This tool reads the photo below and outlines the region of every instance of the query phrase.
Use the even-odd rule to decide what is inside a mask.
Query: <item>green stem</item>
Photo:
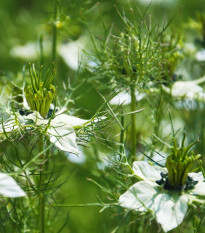
[[[124,154],[124,117],[122,114],[121,119],[121,124],[123,128],[122,130],[121,128],[120,141],[120,153],[123,154]]]
[[[133,113],[131,115],[131,161],[132,163],[135,159],[136,151],[136,119],[136,115],[137,114]],[[131,76],[131,83],[130,87],[131,95],[131,101],[130,110],[131,112],[135,112],[136,110],[136,104],[135,87],[135,83],[133,79],[135,77]],[[131,213],[131,219],[132,223],[131,226],[130,233],[134,233],[136,232],[135,225],[135,217],[136,217],[134,213]]]
[[[40,64],[43,65],[44,63],[44,56],[43,43],[43,36],[40,36],[39,42],[40,52]]]
[[[42,163],[39,168],[40,168],[40,173],[39,190],[39,229],[40,233],[45,233],[45,197],[44,193],[41,193],[41,190],[44,186],[45,182],[44,167],[43,163]],[[43,150],[43,135],[41,135],[39,139],[39,152],[42,152]],[[44,158],[44,154],[42,154],[41,156],[42,160]]]
[[[135,226],[136,228],[136,218],[135,214],[131,213],[131,220],[130,218],[131,222],[130,229],[130,233],[135,233],[136,231]]]
[[[135,117],[136,119],[136,115],[137,114],[133,113],[131,115],[131,155],[133,159],[134,160],[136,153],[136,121]],[[136,110],[136,104],[135,87],[135,83],[131,83],[130,89],[131,93],[131,101],[130,110],[131,112],[135,112]]]

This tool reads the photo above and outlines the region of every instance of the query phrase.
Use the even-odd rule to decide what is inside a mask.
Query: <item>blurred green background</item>
[[[144,1],[110,0],[99,1],[87,0],[61,0],[59,11],[59,26],[57,40],[57,46],[58,50],[56,62],[57,74],[55,83],[58,88],[59,99],[64,101],[70,94],[62,87],[70,81],[72,85],[83,83],[91,75],[88,70],[78,72],[76,68],[76,56],[81,54],[83,61],[87,61],[86,54],[92,53],[93,47],[89,31],[97,38],[103,38],[104,32],[102,20],[108,28],[113,24],[113,33],[119,33],[122,28],[122,22],[116,8],[121,12],[125,10],[128,19],[131,7],[138,16],[138,8],[143,12],[147,6],[140,2]],[[28,0],[7,0],[0,3],[0,90],[6,87],[10,91],[14,91],[12,83],[22,86],[22,68],[30,62],[34,62],[39,66],[40,60],[39,40],[43,39],[45,63],[51,62],[52,27],[54,16],[54,1]],[[99,168],[106,166],[106,159],[113,157],[110,151],[93,143],[82,149],[82,157],[72,160],[73,156],[60,153],[53,154],[53,162],[61,169],[62,175],[60,179],[68,179],[64,185],[56,192],[56,202],[64,204],[98,203],[98,197],[107,202],[107,197],[98,186],[86,178],[96,180],[100,183],[109,179],[110,169],[104,171]],[[107,209],[101,213],[99,207],[58,208],[50,207],[58,215],[58,219],[52,226],[53,232],[57,232],[66,221],[63,233],[106,233],[111,232],[120,225],[119,232],[125,233],[129,230],[123,220],[122,210],[116,207]],[[205,13],[205,7],[204,0],[175,0],[173,4],[168,0],[161,2],[153,1],[148,11],[154,22],[160,25],[174,17],[169,30],[181,35],[185,41],[192,42],[198,37],[198,32],[184,26],[192,19],[196,19],[197,12]],[[204,106],[192,110],[178,109],[170,105],[174,118],[182,125],[186,125],[189,141],[200,138],[201,142],[197,147],[198,153],[205,154],[204,127]],[[90,82],[85,82],[74,94],[74,102],[71,106],[80,118],[90,118],[104,101],[98,93],[98,88]],[[152,118],[152,108],[147,101],[138,103],[139,108],[146,107],[146,112],[138,116],[138,132],[147,135],[143,138],[149,137],[153,131]],[[193,67],[191,75],[193,79],[198,78],[205,74],[204,64],[193,62]],[[85,51],[81,53],[75,46],[79,45]],[[107,96],[111,93],[102,89],[101,93]],[[142,232],[142,225],[139,221],[139,231]],[[70,43],[67,49],[61,46]],[[69,57],[66,61],[65,56]],[[65,54],[61,51],[65,50]],[[98,150],[97,154],[95,146]]]

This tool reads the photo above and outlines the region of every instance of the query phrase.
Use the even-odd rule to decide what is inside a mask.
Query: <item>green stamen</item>
[[[192,151],[188,152],[195,143],[190,144],[186,147],[184,147],[185,135],[186,134],[184,134],[181,145],[181,147],[177,147],[175,138],[173,138],[173,143],[174,145],[172,149],[172,153],[168,156],[166,163],[166,165],[168,172],[168,179],[169,183],[173,189],[174,189],[180,186],[184,187],[187,181],[188,175],[192,167],[193,163],[197,160],[198,160],[201,155],[197,155]]]
[[[32,67],[29,63],[29,71],[31,79],[31,85],[27,86],[25,89],[25,93],[26,99],[32,111],[33,110],[38,111],[42,117],[46,118],[47,115],[50,107],[50,105],[55,95],[55,88],[52,84],[55,74],[55,69],[51,70],[51,69],[48,70],[45,77],[45,81],[43,83],[41,80],[42,66],[40,70],[39,76],[37,76],[34,65],[33,63]]]

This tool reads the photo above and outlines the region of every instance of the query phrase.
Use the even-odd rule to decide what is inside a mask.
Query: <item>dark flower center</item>
[[[180,184],[176,186],[178,187],[173,187],[170,183],[168,179],[168,174],[166,173],[161,172],[160,174],[162,178],[161,179],[156,181],[157,184],[161,186],[164,186],[162,187],[166,190],[184,191],[182,190],[185,190],[186,191],[194,189],[194,187],[198,182],[199,181],[195,181],[189,176],[188,176],[185,184],[184,185]]]
[[[48,112],[46,119],[47,117],[47,119],[52,117],[54,113],[55,111],[55,113],[59,110],[56,108],[55,110],[50,108]]]
[[[32,111],[20,109],[19,112],[20,115],[23,116],[29,116],[27,115],[34,113]]]
[[[20,115],[23,116],[28,116],[28,115],[33,113],[34,112],[25,109],[24,111],[24,109],[20,109],[19,112]],[[52,117],[54,110],[54,109],[52,109],[50,108],[48,112],[46,119],[47,117],[47,119]],[[59,109],[55,109],[55,110],[56,113],[58,110]]]

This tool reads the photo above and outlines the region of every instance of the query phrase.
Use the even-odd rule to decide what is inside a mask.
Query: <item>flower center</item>
[[[26,99],[31,110],[38,111],[43,118],[46,118],[48,114],[51,102],[52,102],[55,95],[55,88],[52,84],[54,78],[55,70],[48,70],[45,77],[45,81],[41,83],[41,69],[39,76],[37,76],[34,65],[31,67],[30,65],[30,70],[29,68],[31,79],[31,85],[27,86],[25,89],[25,93]]]
[[[185,133],[180,147],[178,148],[176,144],[175,138],[173,138],[174,145],[172,148],[172,153],[168,156],[166,161],[166,165],[168,172],[165,177],[162,177],[167,181],[163,184],[165,189],[180,190],[185,190],[190,188],[194,184],[193,181],[191,186],[189,186],[190,181],[192,180],[188,175],[191,169],[193,164],[200,156],[201,155],[195,155],[194,150],[190,151],[191,147],[196,143],[191,144],[186,147],[184,147],[185,135]]]
[[[188,175],[186,181],[184,185],[183,184],[179,184],[175,187],[173,187],[170,183],[168,178],[168,174],[166,173],[161,172],[160,174],[162,178],[161,179],[156,181],[157,184],[161,186],[164,186],[162,187],[166,190],[184,191],[182,190],[185,190],[186,191],[194,189],[194,187],[198,182],[199,181],[195,181],[189,176]]]
[[[19,112],[20,115],[23,116],[28,116],[28,115],[33,113],[33,112],[28,110],[20,109]]]
[[[47,115],[47,118],[51,118],[53,115],[54,114],[59,110],[57,109],[52,109],[50,107]]]

